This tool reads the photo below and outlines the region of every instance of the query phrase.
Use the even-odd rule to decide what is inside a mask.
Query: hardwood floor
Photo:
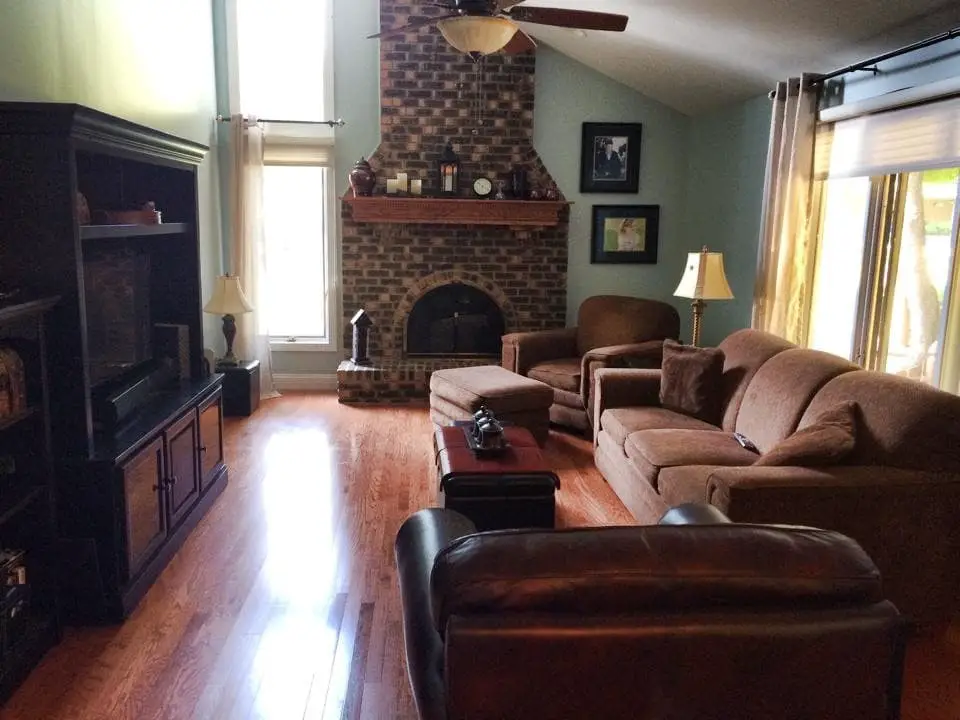
[[[226,450],[231,483],[126,623],[121,626],[71,629],[0,712],[2,720],[99,720],[299,718],[409,718],[415,715],[402,659],[402,633],[392,545],[398,526],[411,511],[434,504],[435,488],[430,424],[425,409],[406,407],[357,408],[339,405],[333,395],[289,395],[263,403],[253,418],[227,421]],[[960,715],[960,634],[955,630],[915,642],[910,652],[904,702],[904,720],[956,720]],[[553,432],[546,452],[560,474],[563,488],[558,497],[558,521],[565,525],[629,523],[629,516],[595,470],[588,440]]]

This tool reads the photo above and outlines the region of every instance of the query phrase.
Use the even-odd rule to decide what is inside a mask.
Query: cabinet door
[[[180,420],[173,424],[165,433],[167,449],[167,483],[170,518],[170,528],[174,527],[179,521],[192,507],[199,494],[199,475],[197,459],[198,438],[196,415],[191,412]]]
[[[218,391],[213,397],[205,401],[199,407],[200,442],[199,453],[201,468],[201,487],[203,491],[216,475],[223,462],[222,433],[222,394]]]
[[[128,578],[134,577],[142,565],[163,541],[166,535],[166,526],[164,516],[164,490],[163,444],[161,438],[157,438],[120,467],[123,477],[126,517],[126,547]]]

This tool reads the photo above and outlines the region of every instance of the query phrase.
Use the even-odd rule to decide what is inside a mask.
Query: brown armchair
[[[554,388],[554,402],[550,409],[550,421],[583,430],[589,430],[592,420],[590,391],[594,370],[605,367],[659,368],[662,360],[662,341],[668,338],[676,339],[679,334],[679,313],[670,305],[660,301],[613,295],[601,295],[588,298],[579,306],[577,326],[563,329],[508,334],[503,336],[502,367],[543,382]]]
[[[894,720],[899,717],[905,621],[882,593],[879,573],[861,547],[843,535],[815,528],[732,524],[713,507],[695,505],[672,509],[654,526],[476,532],[470,520],[453,511],[433,508],[414,513],[400,528],[396,541],[407,667],[419,716],[422,720],[460,720],[488,718],[643,720],[727,718],[741,720]]]

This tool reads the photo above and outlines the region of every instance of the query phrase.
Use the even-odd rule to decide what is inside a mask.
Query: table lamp
[[[226,342],[226,355],[217,362],[221,365],[236,366],[238,362],[233,352],[233,344],[236,333],[235,315],[252,311],[253,307],[246,298],[240,285],[238,276],[227,275],[217,277],[213,295],[203,309],[207,313],[223,315],[222,329]]]
[[[699,253],[689,253],[684,273],[674,293],[676,297],[692,298],[693,319],[692,346],[699,346],[701,323],[705,300],[734,299],[724,271],[722,252],[709,252],[705,245]]]

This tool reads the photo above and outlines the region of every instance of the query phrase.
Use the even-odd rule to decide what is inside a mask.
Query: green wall
[[[750,325],[754,284],[756,271],[765,165],[768,147],[771,105],[766,95],[739,104],[690,119],[686,163],[687,177],[684,206],[686,247],[695,252],[705,245],[710,249],[723,252],[725,269],[735,300],[708,302],[704,315],[701,344],[713,346],[731,332]],[[691,313],[687,304],[682,314],[685,328],[689,327]]]
[[[748,324],[758,229],[769,110],[766,101],[760,99],[702,117],[689,118],[543,45],[537,55],[534,145],[564,194],[572,202],[568,275],[568,317],[572,320],[581,301],[594,293],[621,293],[663,299],[678,307],[688,337],[689,313],[686,301],[671,296],[682,272],[686,253],[698,249],[708,231],[719,239],[709,245],[732,254],[727,267],[738,300],[731,303],[711,305],[705,326],[705,339],[718,339],[729,331]],[[336,171],[338,196],[348,188],[347,173],[359,156],[366,156],[379,145],[379,43],[363,39],[378,29],[379,7],[374,1],[334,0],[335,114],[348,124],[337,130]],[[582,121],[643,122],[640,192],[633,195],[579,193],[580,132]],[[591,265],[589,248],[591,207],[595,204],[660,204],[659,262],[655,265]],[[333,373],[343,353],[274,352],[274,371],[286,373]]]
[[[0,7],[0,100],[69,102],[78,103],[211,146],[214,140],[215,93],[210,3],[193,0],[169,0],[160,6],[148,0],[9,0]],[[215,149],[204,160],[199,173],[200,235],[204,298],[220,270],[220,206]],[[215,317],[205,317],[205,336],[207,345],[222,341]]]
[[[579,304],[588,296],[607,293],[664,299],[673,303],[672,292],[681,276],[687,245],[683,237],[684,186],[689,118],[627,87],[548,47],[541,46],[537,52],[534,145],[566,198],[573,203],[570,214],[567,314],[570,322],[574,322]],[[582,122],[638,122],[643,124],[641,149],[639,194],[579,193],[581,130]],[[660,206],[659,259],[656,265],[590,264],[590,249],[592,206],[613,204],[655,204]]]

